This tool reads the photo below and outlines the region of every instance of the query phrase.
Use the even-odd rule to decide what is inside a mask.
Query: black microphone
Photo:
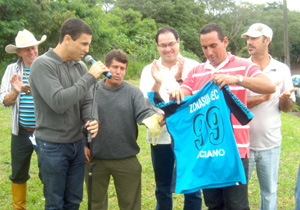
[[[87,57],[86,55],[84,59],[85,61],[86,62],[92,65],[97,62],[92,58],[92,56],[91,55],[87,55]],[[105,73],[101,73],[104,74],[108,79],[112,78],[112,74],[109,72],[103,72]]]

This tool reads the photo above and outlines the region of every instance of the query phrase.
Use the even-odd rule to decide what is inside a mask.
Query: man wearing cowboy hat
[[[13,210],[26,209],[26,201],[27,181],[30,177],[29,172],[31,156],[33,152],[33,145],[30,140],[29,137],[33,135],[35,127],[34,106],[29,83],[27,79],[30,73],[30,67],[32,63],[38,56],[38,45],[46,40],[46,35],[43,35],[40,41],[37,41],[33,34],[25,29],[23,31],[19,31],[15,39],[15,45],[10,44],[5,47],[5,51],[8,53],[17,53],[20,57],[17,62],[9,65],[8,66],[3,76],[1,85],[0,102],[4,107],[12,106],[12,126],[11,149],[11,153],[12,173],[9,178],[10,178],[12,182]]]

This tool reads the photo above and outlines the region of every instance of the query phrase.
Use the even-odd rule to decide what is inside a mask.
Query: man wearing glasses
[[[147,92],[159,89],[159,92],[164,101],[169,102],[169,94],[167,92],[175,88],[179,88],[188,73],[191,69],[200,64],[196,61],[188,58],[184,58],[179,52],[180,40],[177,32],[173,27],[166,26],[159,29],[155,37],[158,51],[160,55],[160,59],[152,61],[154,62],[148,65],[143,69],[140,82],[140,88],[144,94],[145,97],[147,97]],[[172,210],[172,196],[171,189],[172,177],[174,166],[174,154],[171,145],[171,138],[164,124],[162,134],[154,139],[147,133],[147,139],[150,144],[153,167],[155,175],[156,187],[156,191],[155,191],[157,202],[156,210]],[[199,210],[202,206],[201,192],[199,191],[195,193],[185,194],[184,209],[189,210],[195,209]],[[147,98],[147,104],[158,112],[163,113],[163,111],[151,105]],[[159,76],[155,76],[155,78],[160,78],[160,82],[154,81],[153,72],[158,72]],[[156,86],[160,83],[159,87]]]

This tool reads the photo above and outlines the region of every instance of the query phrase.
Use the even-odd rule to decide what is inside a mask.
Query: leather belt
[[[35,129],[36,128],[24,127],[20,125],[20,127],[28,131],[29,132],[33,132]]]

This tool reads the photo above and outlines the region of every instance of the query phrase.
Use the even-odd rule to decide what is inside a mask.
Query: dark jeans
[[[84,145],[83,140],[80,140],[74,143],[65,144],[48,142],[36,138],[38,150],[38,159],[41,175],[42,173],[42,181],[44,185],[45,207],[46,210],[75,210],[79,209],[83,194],[83,185],[85,164]]]
[[[250,210],[249,206],[248,197],[248,184],[240,184],[241,185],[236,185],[222,188],[206,189],[203,190],[204,200],[206,205],[209,209],[210,210]],[[241,158],[244,167],[247,183],[248,183],[248,171],[249,159],[245,158]]]
[[[30,178],[29,171],[30,167],[30,163],[33,151],[33,146],[29,138],[33,133],[28,131],[21,127],[19,127],[19,135],[13,135],[12,133],[11,140],[11,155],[12,173],[9,178],[10,178],[13,183],[18,184],[25,183]]]
[[[173,205],[171,188],[172,182],[172,178],[174,167],[174,163],[175,159],[171,144],[163,144],[155,146],[151,145],[151,154],[153,167],[155,175],[156,187],[155,193],[157,201],[156,210],[171,210]],[[184,194],[185,199],[184,202],[184,210],[202,210],[202,200],[201,193],[202,192],[198,191],[195,193]]]

